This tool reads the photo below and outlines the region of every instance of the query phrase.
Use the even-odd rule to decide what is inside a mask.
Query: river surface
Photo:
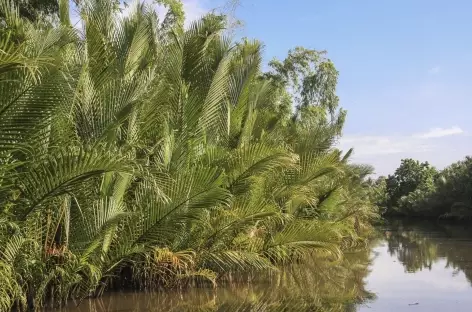
[[[139,311],[313,311],[451,311],[455,312],[472,311],[472,226],[431,223],[426,222],[420,223],[391,222],[378,228],[377,235],[369,249],[348,254],[345,261],[335,264],[314,264],[295,269],[260,281],[220,287],[215,290],[206,288],[194,288],[184,291],[173,291],[149,293],[133,293],[127,292],[106,294],[101,299],[85,300],[77,308],[72,304],[66,308],[53,310],[64,312],[89,312],[108,311],[112,312]]]

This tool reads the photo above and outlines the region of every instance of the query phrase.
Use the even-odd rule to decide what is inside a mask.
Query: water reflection
[[[424,222],[392,222],[379,230],[380,238],[372,248],[376,256],[371,269],[371,273],[366,277],[367,288],[376,293],[378,299],[368,305],[358,305],[358,311],[422,311],[471,311],[472,301],[472,232],[469,226],[462,226],[438,223]]]
[[[254,311],[356,311],[356,304],[373,298],[373,294],[366,291],[364,280],[368,273],[369,255],[368,249],[350,253],[343,262],[337,263],[328,263],[324,261],[313,261],[312,265],[297,266],[269,276],[259,276],[250,283],[239,283],[215,289],[195,288],[187,290],[150,293],[123,293],[106,295],[102,298],[93,300],[86,300],[78,307],[71,306],[54,311],[80,312],[119,311]]]
[[[472,227],[465,225],[459,225],[425,222],[403,222],[397,221],[391,223],[384,232],[389,254],[393,257],[396,257],[409,273],[413,273],[425,269],[431,270],[433,265],[445,259],[446,263],[445,268],[452,268],[457,272],[461,270],[472,284]]]
[[[307,311],[383,311],[471,311],[472,299],[472,227],[424,222],[392,222],[378,229],[380,230],[370,249],[351,251],[341,263],[330,263],[316,259],[309,265],[293,267],[277,274],[268,276],[257,274],[251,282],[241,282],[215,289],[195,288],[185,290],[148,293],[116,293],[105,295],[102,299],[86,300],[77,308],[72,304],[66,308],[53,310],[65,312],[132,311]]]

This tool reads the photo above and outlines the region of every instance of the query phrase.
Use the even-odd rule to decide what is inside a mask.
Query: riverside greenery
[[[454,163],[441,170],[437,170],[427,162],[421,162],[411,159],[403,159],[399,167],[395,170],[394,174],[369,181],[372,186],[373,201],[378,203],[386,216],[392,216],[434,218],[457,220],[461,219],[470,220],[472,216],[472,159],[469,155],[465,159]]]
[[[169,9],[163,21],[147,4],[137,2],[123,14],[112,1],[102,0],[79,1],[80,23],[72,25],[69,16],[69,0],[60,1],[57,15],[39,19],[23,18],[14,1],[3,0],[1,4],[0,77],[0,283],[0,310],[36,308],[48,303],[59,304],[68,299],[98,296],[108,289],[127,287],[142,289],[161,287],[182,287],[197,282],[213,285],[227,281],[233,273],[256,274],[261,271],[276,271],[284,265],[306,261],[338,261],[345,251],[365,243],[371,220],[378,216],[365,178],[370,168],[349,163],[350,150],[345,153],[335,148],[346,114],[339,106],[335,90],[338,72],[323,52],[299,48],[290,51],[286,59],[271,61],[268,73],[261,70],[261,42],[246,39],[235,41],[228,37],[226,17],[213,11],[185,28],[182,4],[178,1],[157,1]]]

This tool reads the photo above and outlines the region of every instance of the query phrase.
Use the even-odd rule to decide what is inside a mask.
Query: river
[[[314,311],[357,311],[361,312],[382,311],[472,311],[472,226],[443,224],[428,222],[405,222],[393,221],[378,228],[376,237],[368,249],[354,251],[346,255],[346,259],[341,263],[316,263],[288,270],[273,276],[248,283],[237,283],[216,289],[200,288],[193,288],[183,291],[163,291],[151,293],[133,292],[109,293],[98,299],[85,300],[77,307],[71,302],[68,307],[48,311],[75,312],[89,312],[108,311],[112,312],[139,311]]]

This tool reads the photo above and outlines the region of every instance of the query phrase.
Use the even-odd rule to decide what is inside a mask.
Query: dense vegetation
[[[384,208],[386,215],[396,215],[426,217],[457,218],[468,218],[472,217],[472,157],[467,157],[462,161],[457,162],[441,170],[437,170],[426,162],[422,163],[412,159],[404,159],[393,175],[389,175],[387,178],[381,177],[374,181],[370,181],[376,191],[372,193],[376,194],[374,201]]]
[[[228,311],[235,312],[260,311],[269,312],[291,311],[304,312],[322,311],[337,312],[356,312],[360,304],[367,304],[377,297],[366,289],[365,277],[370,273],[369,267],[371,256],[371,249],[365,248],[355,253],[349,253],[345,255],[342,265],[324,262],[305,263],[300,265],[295,265],[281,274],[270,276],[259,275],[250,283],[243,283],[233,284],[228,287],[221,287],[211,291],[200,288],[190,288],[179,291],[162,291],[158,294],[151,292],[127,292],[111,293],[104,297],[84,300],[82,310],[69,307],[64,310],[77,312],[85,309],[90,312],[113,311],[125,310],[130,312],[151,311],[158,309],[163,312],[177,311],[188,312],[224,312]]]
[[[349,163],[350,150],[346,154],[335,148],[346,114],[339,106],[335,91],[338,73],[324,52],[299,48],[290,51],[286,59],[272,61],[268,72],[261,72],[261,43],[247,39],[235,42],[227,36],[225,15],[211,13],[184,29],[181,2],[169,0],[159,2],[169,9],[162,22],[151,7],[139,2],[125,13],[121,13],[114,2],[106,0],[78,1],[81,18],[80,28],[71,26],[68,0],[62,0],[58,6],[57,15],[46,19],[23,17],[15,1],[1,1],[0,56],[0,284],[0,310],[35,308],[49,303],[58,304],[70,298],[97,296],[109,289],[127,287],[146,289],[157,287],[181,287],[197,282],[215,284],[231,279],[231,272],[276,272],[281,265],[305,261],[333,261],[342,258],[345,251],[362,244],[370,230],[370,221],[377,216],[369,186],[365,179],[371,169]]]

